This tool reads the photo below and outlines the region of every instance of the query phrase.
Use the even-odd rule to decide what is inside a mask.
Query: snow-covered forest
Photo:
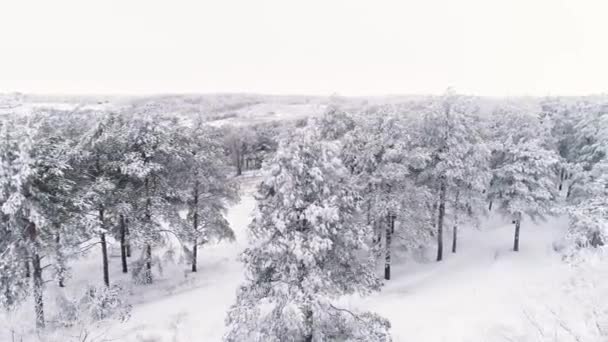
[[[608,341],[608,97],[491,98],[463,95],[449,89],[441,96],[357,98],[339,97],[282,97],[242,95],[46,99],[15,95],[0,97],[0,342],[118,341],[149,342],[220,341],[239,342],[404,341],[521,341],[528,342]]]

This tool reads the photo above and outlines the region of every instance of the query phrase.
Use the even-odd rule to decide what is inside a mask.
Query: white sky
[[[605,93],[608,89],[608,0],[381,0],[367,1],[345,0],[216,0],[210,1],[158,0],[0,0],[0,92],[77,93],[248,92],[268,93],[365,95],[439,93],[451,86],[460,92],[488,95],[529,95]]]

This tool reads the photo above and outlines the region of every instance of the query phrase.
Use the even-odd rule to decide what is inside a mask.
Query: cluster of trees
[[[608,103],[601,101],[590,99],[586,101],[569,101],[559,100],[547,101],[543,106],[543,119],[551,123],[551,135],[559,155],[560,163],[557,171],[559,178],[559,189],[565,192],[566,204],[566,211],[570,219],[570,229],[569,233],[570,247],[576,249],[588,246],[595,247],[604,246],[608,241],[608,183]]]
[[[332,106],[323,116],[290,124],[269,123],[252,126],[215,128],[203,122],[150,112],[124,113],[53,112],[3,118],[0,127],[0,305],[10,308],[33,296],[38,327],[44,327],[44,283],[55,280],[60,287],[69,285],[70,261],[89,248],[100,248],[103,285],[111,286],[108,244],[114,240],[120,247],[122,273],[132,272],[137,282],[153,283],[154,252],[171,240],[180,241],[190,258],[191,270],[196,273],[198,248],[205,243],[235,237],[224,215],[228,204],[238,200],[238,186],[232,176],[265,163],[264,178],[257,191],[257,212],[250,226],[251,245],[242,254],[247,276],[227,317],[226,341],[390,341],[390,322],[374,313],[351,311],[337,304],[337,299],[348,294],[367,294],[380,289],[382,282],[375,268],[384,263],[384,280],[390,280],[393,251],[412,250],[436,244],[436,261],[444,259],[445,232],[451,233],[451,252],[458,251],[458,229],[493,211],[508,217],[514,224],[513,251],[519,251],[522,222],[564,212],[570,216],[569,240],[573,249],[604,245],[608,238],[608,105],[593,99],[548,99],[533,109],[502,102],[488,111],[479,98],[457,95],[449,90],[445,95],[399,105],[372,107],[352,115]],[[132,253],[141,253],[130,263]]]
[[[410,103],[403,107],[378,107],[352,115],[333,107],[323,116],[296,127],[281,140],[277,153],[266,165],[264,179],[257,192],[258,208],[251,226],[252,244],[243,254],[247,279],[239,289],[236,302],[228,313],[226,341],[390,341],[389,322],[374,313],[355,313],[336,305],[336,299],[349,294],[366,294],[378,290],[381,284],[376,274],[376,261],[384,260],[384,280],[391,279],[391,251],[396,247],[412,250],[436,240],[436,261],[444,259],[444,229],[452,228],[452,252],[457,252],[458,226],[478,220],[490,211],[496,211],[512,220],[514,227],[513,251],[519,251],[522,222],[561,213],[564,207],[571,217],[571,234],[577,247],[604,245],[608,228],[606,211],[607,189],[608,108],[597,104],[569,104],[547,100],[535,111],[502,103],[489,112],[482,110],[478,98],[461,96],[449,91],[441,97]]]
[[[220,130],[201,123],[183,124],[177,117],[143,113],[123,114],[45,112],[26,116],[5,116],[0,125],[0,283],[0,305],[13,308],[31,293],[34,299],[37,327],[45,327],[43,286],[49,281],[57,281],[60,287],[69,283],[69,261],[91,248],[100,248],[103,272],[100,276],[106,286],[111,286],[108,240],[115,240],[120,245],[122,273],[131,272],[136,280],[143,283],[153,283],[153,250],[172,240],[178,240],[188,252],[193,273],[197,271],[197,249],[201,245],[221,239],[233,239],[234,234],[224,216],[228,204],[238,199],[238,184],[228,175],[232,173]],[[135,262],[128,262],[128,258],[136,252],[142,252]]]
[[[223,126],[221,131],[225,132],[224,139],[224,143],[227,148],[231,157],[231,163],[236,171],[236,176],[242,175],[243,171],[248,170],[260,169],[264,160],[265,160],[275,152],[277,148],[277,137],[282,129],[285,125],[279,122],[273,121],[244,126]]]

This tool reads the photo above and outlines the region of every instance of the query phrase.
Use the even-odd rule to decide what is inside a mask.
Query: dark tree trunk
[[[306,334],[304,337],[304,342],[312,342],[313,340],[313,314],[312,310],[308,306],[305,310],[305,324],[307,329],[306,330]]]
[[[104,283],[106,286],[110,286],[109,273],[108,256],[107,252],[107,248],[106,237],[105,233],[100,233],[101,245],[102,252],[103,274]]]
[[[151,284],[153,280],[152,277],[152,248],[150,244],[147,244],[145,248],[145,268],[144,279],[144,283],[149,284]]]
[[[515,251],[519,251],[519,247],[520,231],[521,218],[519,214],[515,221],[515,228],[514,241],[514,245],[513,250]]]
[[[99,209],[99,218],[102,231],[100,235],[102,254],[103,276],[105,286],[110,286],[109,279],[109,267],[108,262],[107,245],[106,241],[105,228],[104,209]]]
[[[443,256],[443,229],[445,213],[446,188],[445,180],[446,179],[442,179],[440,186],[440,196],[438,209],[437,232],[437,261],[441,261]]]
[[[457,247],[458,225],[458,215],[460,206],[459,197],[459,191],[456,191],[455,199],[454,212],[454,224],[453,228],[452,247],[452,253],[456,253]],[[470,207],[467,203],[467,209],[470,210]]]
[[[395,217],[391,215],[388,215],[387,218],[386,239],[385,254],[385,263],[384,276],[385,280],[390,280],[391,276],[391,250],[392,234],[394,231],[394,225]]]
[[[153,280],[152,277],[152,248],[150,243],[147,243],[145,247],[145,264],[144,283],[151,284]],[[152,208],[151,207],[152,205],[150,195],[150,188],[149,179],[147,176],[145,179],[145,190],[146,198],[145,215],[146,223],[151,224],[152,219],[151,218],[152,213],[151,212]]]
[[[26,255],[24,263],[25,274],[26,278],[30,278],[31,276],[31,271],[30,267],[29,256]]]
[[[122,272],[124,273],[128,273],[127,255],[126,236],[126,228],[125,219],[123,215],[120,215],[120,242],[121,254]]]
[[[58,286],[63,288],[65,285],[64,265],[65,261],[62,254],[60,243],[60,235],[61,234],[57,233],[56,238],[56,245],[55,247],[59,265],[58,266],[59,268],[57,273],[58,279]]]
[[[127,258],[131,257],[131,250],[130,237],[129,222],[128,218],[125,218],[125,246],[126,254]]]
[[[193,202],[193,207],[194,211],[193,216],[193,232],[195,236],[193,243],[192,258],[192,269],[191,267],[192,272],[197,272],[197,240],[196,235],[198,232],[198,207],[199,193],[198,195],[199,189],[199,184],[197,180],[194,185]]]
[[[457,249],[457,229],[458,229],[457,225],[454,225],[453,230],[452,248],[452,253],[456,253]]]
[[[192,272],[197,272],[197,239],[195,238],[193,243],[192,260]]]
[[[45,326],[44,310],[43,291],[43,287],[42,270],[40,256],[35,252],[32,259],[33,273],[33,289],[35,310],[36,320],[36,328],[44,328]]]
[[[571,195],[574,184],[574,182],[571,182],[569,186],[568,185],[568,189],[566,194],[566,198],[567,200],[570,196]]]
[[[242,175],[242,164],[241,147],[240,147],[237,142],[234,152],[235,154],[235,165],[237,170],[236,171],[236,175],[238,176]]]
[[[494,201],[490,200],[488,208],[488,211],[491,211],[492,210],[493,202]]]
[[[32,255],[32,264],[33,286],[34,307],[36,319],[36,327],[40,329],[45,327],[44,309],[43,290],[44,283],[42,277],[41,257],[38,253],[38,248],[39,246],[37,236],[37,228],[35,224],[30,222],[27,229],[29,237],[34,249]]]
[[[563,182],[565,179],[565,170],[566,169],[562,168],[560,174],[560,180],[558,188],[559,191],[561,191],[563,187]]]

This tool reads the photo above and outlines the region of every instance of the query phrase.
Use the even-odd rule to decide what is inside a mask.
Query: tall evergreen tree
[[[356,195],[348,182],[348,172],[341,163],[335,143],[321,141],[313,128],[295,133],[289,144],[284,142],[266,171],[266,178],[259,187],[257,212],[250,226],[251,246],[241,255],[246,267],[246,282],[238,291],[237,300],[228,313],[226,341],[325,341],[330,340],[353,341],[390,341],[388,321],[370,313],[357,314],[335,307],[332,300],[346,294],[357,293],[365,294],[378,289],[380,284],[374,273],[372,260],[364,255],[368,253],[371,233],[368,226],[357,221]]]
[[[238,200],[238,185],[234,179],[228,176],[229,166],[226,154],[221,141],[221,136],[219,131],[199,123],[181,134],[178,142],[182,154],[181,161],[181,166],[174,166],[178,171],[173,185],[182,192],[182,197],[188,211],[186,223],[180,225],[184,228],[177,232],[179,236],[191,246],[191,272],[197,272],[197,259],[199,246],[214,241],[226,239],[234,240],[234,233],[225,217],[227,205]]]
[[[552,213],[557,196],[557,182],[554,170],[559,161],[557,154],[553,148],[547,145],[548,139],[548,132],[544,130],[537,117],[528,114],[510,113],[503,113],[494,117],[497,122],[495,127],[496,139],[492,154],[493,176],[488,194],[491,201],[496,202],[501,213],[512,219],[515,227],[513,250],[518,252],[519,246],[521,222],[525,216],[535,220]]]
[[[164,223],[178,215],[180,198],[178,189],[172,186],[173,166],[179,164],[179,159],[182,154],[174,132],[180,128],[175,118],[143,113],[127,117],[126,130],[126,137],[127,151],[124,155],[120,165],[121,173],[127,176],[131,191],[136,195],[131,198],[132,214],[129,220],[129,233],[132,240],[142,247],[143,251],[138,277],[144,283],[150,283],[154,280],[152,276],[153,256],[152,248],[156,245],[161,245],[165,242]]]
[[[73,183],[66,175],[70,167],[69,163],[70,147],[69,141],[49,134],[46,125],[48,118],[43,115],[36,118],[37,127],[28,122],[18,126],[14,131],[18,133],[13,136],[18,146],[13,157],[9,157],[10,168],[4,170],[4,177],[9,177],[11,181],[5,181],[5,199],[2,204],[4,221],[12,233],[7,257],[14,258],[14,251],[21,250],[32,270],[32,289],[37,327],[41,328],[45,327],[44,306],[44,298],[43,259],[52,254],[56,240],[57,219],[63,216],[68,206]],[[7,165],[4,159],[2,164]]]

